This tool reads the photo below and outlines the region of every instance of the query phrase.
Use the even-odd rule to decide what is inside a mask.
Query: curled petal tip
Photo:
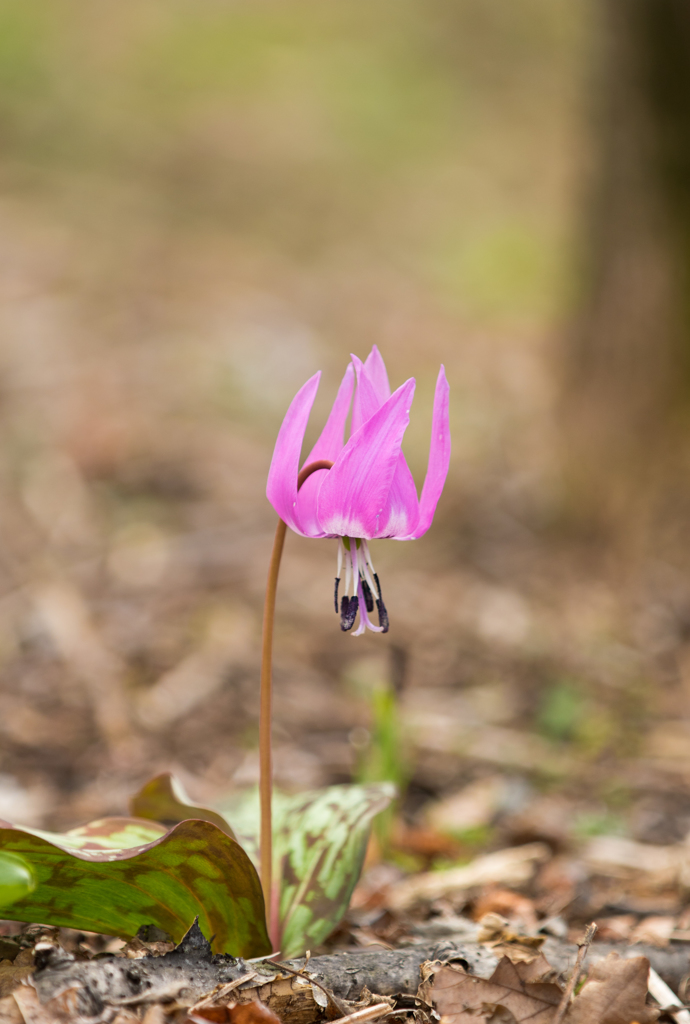
[[[432,418],[432,428],[428,468],[419,504],[419,519],[412,533],[403,539],[414,539],[423,535],[431,525],[439,499],[443,489],[449,468],[451,446],[449,420],[449,387],[443,363],[439,371],[436,385]]]
[[[267,497],[277,513],[297,533],[302,533],[295,511],[295,503],[297,499],[297,476],[299,469],[299,459],[308,420],[318,388],[321,375],[320,370],[310,378],[296,394],[289,407],[281,425],[276,442],[267,481]]]

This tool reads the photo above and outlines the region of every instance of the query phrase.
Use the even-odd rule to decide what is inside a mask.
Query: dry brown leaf
[[[153,954],[146,943],[136,936],[135,936],[127,942],[121,948],[120,952],[128,959],[140,959],[148,957]]]
[[[14,990],[12,997],[19,1009],[24,1024],[65,1024],[76,1019],[79,1015],[78,1006],[78,994],[81,986],[77,985],[63,990],[59,995],[42,1004],[35,989],[31,984],[22,984]]]
[[[480,921],[486,914],[495,913],[509,920],[513,926],[512,931],[520,930],[524,933],[536,931],[537,925],[537,919],[533,901],[521,894],[502,888],[493,888],[483,892],[474,903],[472,914],[473,920]]]
[[[140,1024],[139,1019],[136,1014],[124,1008],[118,1011],[116,1017],[112,1020],[111,1024]],[[2,1024],[1,1020],[0,1024]]]
[[[280,1019],[266,1006],[261,1002],[257,1000],[250,1001],[252,1002],[240,1003],[229,1007],[229,1018],[230,1024],[281,1024]]]
[[[280,1020],[275,1013],[259,1000],[253,1000],[245,1002],[230,1002],[225,1004],[215,1005],[208,1001],[191,1008],[188,1012],[188,1019],[195,1024],[246,1024],[281,1024]]]
[[[465,866],[445,870],[414,875],[392,886],[389,891],[388,906],[393,910],[404,911],[418,902],[435,900],[458,891],[478,886],[499,884],[506,885],[521,885],[529,881],[535,873],[538,864],[549,858],[550,849],[543,843],[531,843],[523,846],[496,851],[479,857]]]
[[[558,985],[541,980],[553,974],[551,968],[543,955],[531,963],[513,963],[506,957],[502,958],[489,981],[472,975],[455,965],[443,965],[434,972],[431,982],[426,988],[426,997],[442,1017],[442,1024],[484,1024],[501,1021],[529,1022],[529,1024],[550,1024],[554,1013],[562,998],[562,990]]]
[[[56,1018],[47,1007],[42,1005],[35,989],[27,984],[23,984],[15,989],[13,996],[20,1010],[26,1024],[55,1024]]]
[[[629,939],[630,943],[648,943],[655,946],[664,947],[668,946],[675,927],[675,918],[670,916],[660,916],[654,915],[643,919],[633,930]]]
[[[497,942],[503,940],[508,933],[510,928],[510,922],[498,913],[494,912],[488,912],[477,919],[478,926],[477,933],[477,942],[484,943]]]
[[[7,960],[0,961],[0,999],[10,995],[22,981],[30,976],[34,968],[34,962],[33,951],[27,949],[20,952],[13,961]]]
[[[586,866],[596,874],[631,881],[637,879],[644,881],[645,886],[657,890],[676,885],[688,858],[687,848],[683,844],[664,846],[641,843],[624,837],[601,835],[590,840],[583,852],[582,858]]]
[[[159,1003],[152,1003],[147,1009],[143,1018],[143,1024],[166,1024],[167,1017],[165,1008]]]
[[[644,957],[621,959],[616,953],[612,953],[591,967],[587,981],[575,999],[566,1017],[566,1024],[649,1024],[657,1020],[660,1011],[646,1005],[649,973],[649,961]]]
[[[18,942],[8,937],[0,936],[0,960],[4,960],[7,959],[13,961],[21,951],[21,948]]]
[[[597,938],[601,941],[625,941],[629,940],[630,935],[637,922],[636,916],[632,914],[624,914],[607,917],[596,918],[597,932]]]
[[[541,956],[540,947],[544,940],[544,936],[535,937],[535,944],[531,945],[526,941],[508,941],[490,944],[492,951],[496,957],[506,957],[513,963],[523,962],[528,963],[533,963]]]
[[[431,859],[441,856],[457,860],[463,849],[462,844],[450,836],[432,828],[411,827],[399,822],[396,828],[391,841],[395,849],[421,857]]]
[[[4,998],[0,999],[0,1024],[24,1024],[24,1020],[17,1003],[13,996],[9,996]]]
[[[425,816],[426,821],[434,830],[455,834],[465,830],[490,824],[505,803],[510,785],[509,780],[503,776],[492,776],[475,780],[459,790],[433,803],[426,809]]]
[[[226,1004],[208,1005],[188,1011],[188,1018],[196,1024],[202,1022],[209,1021],[213,1024],[226,1024],[229,1018],[228,1016],[229,1010]]]

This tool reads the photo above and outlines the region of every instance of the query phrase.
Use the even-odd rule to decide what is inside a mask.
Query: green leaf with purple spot
[[[106,818],[63,834],[4,825],[0,830],[0,850],[27,863],[36,888],[1,910],[6,919],[36,921],[131,938],[142,924],[155,924],[179,942],[197,914],[204,934],[214,936],[213,951],[248,957],[267,955],[272,950],[266,931],[263,897],[256,869],[241,846],[213,823],[201,820],[185,820],[169,830],[155,822],[126,818]]]
[[[294,956],[323,942],[339,923],[346,912],[363,865],[372,819],[389,805],[397,793],[391,782],[366,785],[342,785],[290,798],[289,805],[282,808],[280,820],[276,822],[274,835],[276,870],[280,879],[280,947],[284,956]]]
[[[346,912],[363,863],[372,819],[389,805],[397,793],[391,782],[366,785],[341,785],[310,793],[289,795],[273,790],[274,884],[279,884],[280,950],[285,957],[297,955],[319,944],[334,930]],[[150,781],[130,802],[132,812],[146,817],[165,808],[166,820],[183,820],[200,810],[179,799],[180,790],[167,772]],[[259,840],[259,791],[252,789],[229,796],[218,809],[233,826],[238,839],[254,862],[258,862]]]
[[[390,782],[367,785],[340,785],[318,791],[292,796],[273,791],[273,882],[279,884],[279,946],[284,957],[298,955],[322,942],[337,926],[346,912],[363,864],[372,819],[389,805],[395,794],[395,788]],[[258,791],[251,790],[226,799],[222,809],[235,826],[239,839],[253,857],[258,857],[260,821]]]
[[[236,837],[231,827],[222,815],[208,809],[193,805],[180,781],[168,772],[155,776],[147,783],[130,800],[130,812],[135,817],[155,821],[169,827],[184,820],[197,819],[211,822],[235,839]]]

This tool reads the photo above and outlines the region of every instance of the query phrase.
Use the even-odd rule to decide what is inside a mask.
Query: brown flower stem
[[[261,671],[259,739],[260,771],[260,804],[261,812],[260,835],[260,874],[271,940],[277,943],[278,903],[278,893],[273,894],[272,877],[272,760],[271,737],[272,687],[272,657],[276,596],[278,579],[287,526],[280,518],[276,530],[269,568],[264,608]],[[322,469],[330,469],[333,463],[328,460],[318,460],[304,467],[299,474],[297,486],[298,490],[312,473]]]

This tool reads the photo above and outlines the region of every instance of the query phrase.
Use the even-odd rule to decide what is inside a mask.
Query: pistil
[[[389,626],[388,614],[382,599],[380,583],[374,568],[367,541],[362,538],[340,537],[338,541],[337,571],[334,594],[336,613],[340,612],[340,624],[343,631],[352,630],[359,612],[361,620],[360,625],[353,635],[360,635],[368,628],[376,632],[388,632]],[[342,581],[343,563],[345,571],[344,592],[338,608],[339,585]],[[373,612],[375,604],[378,612],[379,626],[374,626],[369,617],[369,613]]]
[[[340,614],[341,631],[348,631],[352,629],[357,616],[359,604],[357,593],[357,574],[353,564],[352,549],[352,542],[347,538],[339,538],[338,569],[339,576],[341,571],[341,562],[344,558],[345,568],[345,593],[341,599]],[[352,586],[352,595],[347,594]]]

